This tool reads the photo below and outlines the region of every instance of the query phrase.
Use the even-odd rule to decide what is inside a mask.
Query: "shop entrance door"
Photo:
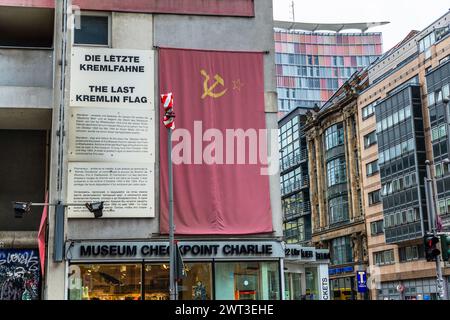
[[[235,300],[257,300],[258,298],[259,287],[258,282],[258,278],[257,274],[236,274],[235,281]]]

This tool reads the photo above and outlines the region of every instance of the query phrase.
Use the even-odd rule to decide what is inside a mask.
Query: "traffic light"
[[[444,261],[449,261],[450,255],[450,235],[443,235],[439,238],[441,238],[441,245],[442,253],[442,257]]]
[[[440,251],[441,250],[437,249],[437,245],[439,242],[439,238],[431,234],[426,234],[424,237],[425,254],[427,262],[428,261],[435,261],[436,257],[440,255]]]

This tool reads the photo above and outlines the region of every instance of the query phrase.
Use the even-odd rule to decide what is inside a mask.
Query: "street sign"
[[[358,291],[359,293],[363,293],[367,292],[367,275],[366,271],[358,271],[357,274]]]

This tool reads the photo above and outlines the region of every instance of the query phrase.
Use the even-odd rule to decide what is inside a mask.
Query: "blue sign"
[[[347,267],[339,268],[329,269],[329,275],[333,275],[337,274],[353,272],[354,271],[353,266],[349,266]]]
[[[364,271],[358,271],[357,274],[358,292],[363,293],[367,292],[367,273]]]

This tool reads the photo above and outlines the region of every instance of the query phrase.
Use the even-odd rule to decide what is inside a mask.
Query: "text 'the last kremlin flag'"
[[[177,125],[172,135],[173,150],[172,155],[173,170],[174,216],[176,234],[195,235],[211,234],[224,235],[255,234],[272,232],[272,216],[270,203],[269,176],[261,174],[261,167],[267,167],[267,137],[264,107],[264,80],[263,53],[209,51],[159,48],[159,74],[160,92],[174,92]],[[160,120],[160,156],[161,214],[160,225],[161,233],[168,233],[168,179],[167,130]],[[249,134],[243,144],[233,137],[244,132]]]

